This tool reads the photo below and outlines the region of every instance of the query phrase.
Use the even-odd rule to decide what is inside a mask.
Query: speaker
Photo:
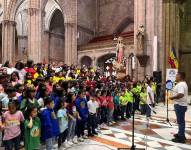
[[[154,71],[153,74],[153,78],[155,82],[160,83],[162,82],[162,72],[160,71]]]

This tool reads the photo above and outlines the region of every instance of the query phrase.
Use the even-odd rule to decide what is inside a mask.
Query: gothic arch
[[[45,22],[45,31],[48,31],[49,30],[51,21],[54,14],[57,10],[60,10],[62,13],[64,18],[64,15],[60,7],[57,2],[54,1],[54,0],[49,0],[46,5],[45,8],[45,14],[46,12],[44,20]],[[51,1],[53,2],[51,3],[50,1]]]
[[[61,9],[62,12],[64,16],[64,22],[69,23],[77,23],[77,0],[54,0],[58,5]],[[42,2],[41,9],[44,10],[45,10],[46,4],[47,4],[49,0],[42,0]],[[74,2],[76,2],[76,9],[75,7]]]
[[[116,56],[116,54],[114,53],[107,53],[109,54],[105,54],[97,58],[97,65],[101,67],[105,67],[104,66],[107,60],[112,59],[110,58],[115,58]]]
[[[19,7],[25,0],[11,0],[8,5],[6,14],[5,15],[6,20],[5,18],[5,20],[15,21],[15,19],[16,13]]]

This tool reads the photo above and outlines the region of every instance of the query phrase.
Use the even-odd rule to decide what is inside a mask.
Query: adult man
[[[185,135],[185,113],[187,110],[187,105],[188,91],[188,87],[186,82],[185,81],[185,73],[181,72],[178,72],[176,76],[176,81],[177,83],[173,90],[173,95],[170,99],[175,101],[174,104],[175,112],[177,120],[178,126],[178,133],[173,136],[176,138],[172,139],[173,142],[184,143],[185,143],[186,138]]]

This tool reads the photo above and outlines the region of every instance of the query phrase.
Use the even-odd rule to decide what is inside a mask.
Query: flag
[[[173,47],[172,47],[169,54],[168,63],[170,64],[171,68],[178,69],[179,66],[176,54],[175,48]]]

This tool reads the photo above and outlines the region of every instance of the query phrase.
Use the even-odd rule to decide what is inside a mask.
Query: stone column
[[[8,60],[10,63],[14,63],[15,59],[15,33],[16,23],[15,21],[5,20],[2,23],[2,63],[3,63]]]
[[[139,26],[143,25],[145,29],[146,23],[145,24],[146,20],[146,12],[145,14],[146,8],[145,9],[146,4],[146,0],[134,0],[134,35],[135,33],[134,38],[134,49],[135,47],[134,53],[135,55],[139,54],[143,54],[143,51],[138,51],[137,38],[136,36],[139,28]],[[134,74],[133,76],[137,79],[143,79],[144,77],[144,68],[142,67],[140,67],[140,65],[137,59],[136,61],[136,71],[135,69]]]
[[[26,52],[27,48],[28,50],[27,45],[27,36],[21,35],[19,36],[18,37],[18,50],[16,54],[17,61],[18,60],[23,60],[25,56],[23,55],[27,55]]]
[[[41,42],[42,36],[41,38],[42,24],[42,19],[41,10],[40,3],[41,5],[41,0],[29,0],[28,17],[28,47],[29,59],[32,59],[35,63],[43,61],[41,57]]]
[[[41,56],[43,60],[43,61],[48,62],[50,61],[49,56],[50,58],[50,35],[49,31],[44,31],[42,37],[42,48],[41,53],[42,51]]]
[[[78,61],[77,60],[77,36],[76,38],[77,32],[77,27],[76,23],[65,23],[65,60],[64,58],[65,63],[69,64],[72,65],[70,64],[74,64],[76,65]]]

